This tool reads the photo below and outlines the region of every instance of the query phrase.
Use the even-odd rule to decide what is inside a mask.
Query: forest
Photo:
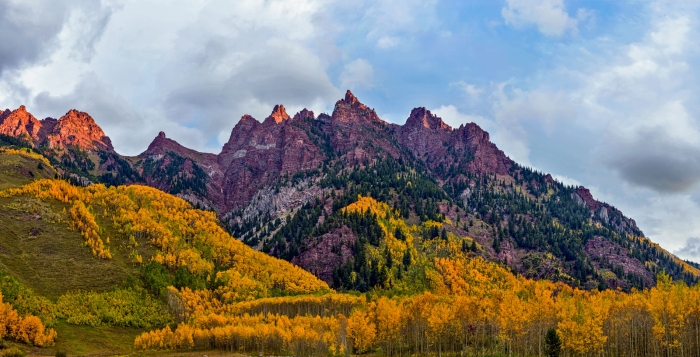
[[[102,291],[69,291],[50,298],[39,295],[7,271],[0,270],[0,337],[28,345],[49,347],[62,337],[54,328],[62,323],[87,326],[114,326],[147,329],[133,341],[135,349],[145,351],[205,351],[214,349],[249,354],[276,355],[394,355],[635,356],[700,356],[700,288],[692,269],[657,273],[655,284],[643,282],[626,290],[597,284],[589,288],[566,280],[530,279],[507,264],[490,261],[483,256],[488,247],[477,242],[473,235],[492,231],[505,242],[536,246],[553,244],[563,260],[577,265],[576,245],[595,235],[605,235],[646,260],[665,258],[649,241],[602,225],[591,225],[580,208],[571,202],[568,187],[548,191],[546,201],[519,194],[518,184],[494,177],[472,177],[471,194],[466,200],[453,200],[459,181],[452,183],[454,189],[440,190],[431,176],[402,168],[402,164],[387,162],[371,169],[376,184],[383,177],[386,184],[367,185],[366,169],[329,174],[322,185],[341,188],[330,210],[322,209],[322,199],[306,204],[277,234],[267,249],[285,259],[308,248],[305,238],[321,235],[346,226],[353,234],[352,257],[334,268],[332,286],[291,263],[254,250],[228,234],[213,212],[199,210],[180,198],[146,186],[76,186],[59,179],[42,179],[0,192],[4,208],[66,227],[82,240],[83,250],[97,262],[124,262],[134,272],[123,283]],[[461,210],[472,212],[469,220],[456,221],[439,209],[450,201]],[[50,166],[49,161],[32,151],[8,149],[3,152],[28,158],[37,164]],[[562,229],[562,223],[579,229]]]

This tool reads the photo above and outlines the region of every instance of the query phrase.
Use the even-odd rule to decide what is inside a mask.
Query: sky
[[[634,219],[649,238],[683,258],[700,262],[700,103],[697,99],[700,72],[699,59],[700,3],[696,1],[556,0],[363,0],[351,1],[317,0],[62,1],[46,0],[0,0],[0,108],[14,109],[24,104],[38,118],[61,116],[73,108],[90,113],[111,138],[117,151],[128,156],[141,153],[161,129],[184,146],[218,154],[240,116],[250,114],[262,121],[276,104],[284,104],[290,115],[304,107],[327,114],[348,88],[385,120],[403,125],[413,107],[426,107],[454,126],[473,121],[489,132],[494,143],[517,162],[551,174],[565,184],[587,186],[597,199],[612,204]]]

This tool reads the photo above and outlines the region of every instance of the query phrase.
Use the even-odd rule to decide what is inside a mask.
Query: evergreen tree
[[[545,355],[548,357],[559,357],[561,350],[561,342],[560,338],[558,334],[554,328],[549,328],[546,334],[545,339]]]

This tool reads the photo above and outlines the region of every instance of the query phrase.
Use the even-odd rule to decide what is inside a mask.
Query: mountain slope
[[[625,289],[653,286],[657,272],[666,271],[674,278],[693,283],[697,281],[700,271],[647,240],[634,221],[612,206],[595,200],[585,187],[567,187],[546,175],[518,165],[509,158],[490,141],[489,134],[472,122],[454,129],[425,108],[414,108],[404,125],[388,124],[349,91],[336,104],[332,115],[316,115],[306,109],[292,116],[279,104],[262,123],[245,114],[233,129],[230,138],[219,154],[199,153],[159,134],[144,153],[134,158],[122,157],[107,148],[86,146],[86,140],[63,141],[65,160],[55,162],[63,173],[70,172],[109,184],[146,184],[174,194],[202,208],[214,210],[233,235],[252,247],[300,264],[337,288],[342,287],[333,281],[333,273],[346,266],[348,259],[372,248],[362,242],[367,232],[355,232],[347,225],[330,226],[326,220],[343,221],[341,209],[357,200],[358,195],[368,196],[397,208],[416,240],[425,238],[425,225],[432,221],[441,224],[446,231],[457,236],[472,238],[481,248],[477,253],[489,260],[499,262],[528,277],[559,280],[575,286],[590,288],[613,286]],[[3,132],[18,137],[42,137],[35,128],[38,121],[22,109],[0,121],[0,127],[25,129]],[[365,267],[353,266],[355,274],[371,268],[368,260]],[[393,233],[386,231],[374,247]],[[359,290],[371,289],[376,284],[368,284]]]
[[[59,334],[57,345],[69,349],[71,353],[83,353],[85,344],[91,344],[86,337],[102,339],[118,331],[126,336],[132,336],[127,346],[108,344],[115,351],[130,352],[134,335],[143,331],[134,329],[161,327],[172,322],[175,317],[167,302],[169,286],[195,290],[210,289],[229,302],[279,295],[291,295],[329,291],[328,285],[298,267],[253,250],[228,235],[211,212],[195,210],[183,200],[150,187],[133,185],[107,188],[103,185],[75,186],[63,180],[53,179],[57,172],[44,157],[27,149],[0,148],[0,288],[4,301],[10,303],[22,316],[37,315],[46,326],[55,327]],[[82,330],[85,336],[73,336],[70,342],[65,336]]]

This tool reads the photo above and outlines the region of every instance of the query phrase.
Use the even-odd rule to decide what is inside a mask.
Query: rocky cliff
[[[69,147],[74,147],[91,151],[114,151],[111,141],[97,124],[92,117],[86,113],[75,110],[71,110],[59,119],[47,118],[42,120],[38,120],[26,110],[25,106],[21,106],[13,111],[6,109],[0,116],[0,134],[24,138],[36,145],[45,145],[53,149],[65,149]]]
[[[635,221],[607,203],[599,202],[585,187],[567,187],[552,178],[515,163],[491,142],[488,133],[472,122],[454,129],[424,107],[414,108],[402,126],[386,122],[348,90],[330,114],[317,114],[305,109],[291,116],[280,104],[262,122],[247,114],[239,119],[219,154],[194,151],[159,133],[144,152],[136,157],[123,157],[114,152],[110,140],[88,114],[73,109],[59,119],[37,119],[22,107],[0,113],[0,134],[18,137],[50,151],[78,148],[91,154],[62,159],[57,163],[73,173],[78,169],[92,180],[112,184],[143,183],[180,196],[200,208],[215,210],[232,233],[249,245],[297,263],[330,283],[354,269],[356,274],[371,274],[355,261],[364,243],[380,248],[390,232],[378,233],[377,216],[350,217],[342,213],[342,207],[358,200],[358,196],[370,196],[387,204],[409,224],[416,225],[414,239],[430,239],[451,234],[471,239],[462,249],[505,264],[529,277],[555,279],[587,288],[609,285],[622,288],[650,286],[656,271],[662,269],[691,282],[695,275],[676,258],[645,240]],[[433,230],[430,222],[441,223],[444,233]],[[378,265],[366,256],[369,267]],[[84,161],[99,160],[92,165]],[[346,277],[342,286],[349,286]]]

